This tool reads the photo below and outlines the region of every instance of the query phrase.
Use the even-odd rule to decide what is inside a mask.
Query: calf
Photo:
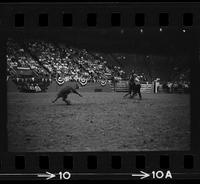
[[[51,102],[54,103],[60,98],[62,98],[64,102],[68,105],[70,105],[70,101],[68,100],[67,99],[67,98],[70,93],[74,93],[80,96],[81,97],[83,96],[77,92],[76,89],[73,88],[69,86],[67,86],[63,88],[58,92],[56,99]]]

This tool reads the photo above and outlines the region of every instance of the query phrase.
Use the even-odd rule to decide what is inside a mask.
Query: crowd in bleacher
[[[27,46],[29,52],[37,57],[40,63],[49,71],[51,75],[55,77],[55,75],[59,74],[62,76],[64,75],[71,76],[71,78],[78,76],[83,76],[93,78],[98,77],[101,75],[105,75],[105,73],[109,73],[111,72],[106,65],[106,61],[101,57],[99,57],[87,52],[85,49],[78,49],[71,47],[67,47],[63,45],[57,45],[52,43],[48,43],[43,41],[31,41],[33,42],[28,42]]]
[[[24,48],[20,47],[20,45],[16,42],[11,39],[8,39],[7,46],[7,66],[8,73],[12,73],[20,67],[25,68],[29,68],[37,73],[41,75],[42,74],[46,74],[44,69],[32,58],[31,57],[27,52],[25,52]]]
[[[85,78],[88,80],[97,81],[100,79],[106,79],[107,77],[112,75],[119,76],[123,74],[123,72],[119,66],[107,67],[107,61],[102,56],[97,53],[90,53],[85,49],[79,49],[68,46],[62,44],[58,44],[39,40],[29,40],[18,42],[12,39],[8,39],[7,44],[7,66],[8,75],[11,75],[16,80],[17,75],[16,75],[18,68],[28,68],[36,75],[40,78],[46,77],[53,78],[61,77],[63,78],[67,77],[71,80],[76,80],[79,78]]]
[[[12,39],[8,39],[7,44],[7,66],[8,74],[15,78],[15,82],[17,77],[14,72],[20,67],[25,68],[29,68],[34,74],[36,76],[42,80],[44,78],[55,78],[59,76],[63,77],[69,77],[70,81],[79,78],[87,78],[87,80],[97,81],[98,79],[107,78],[113,78],[117,81],[118,80],[127,79],[128,73],[126,72],[119,66],[108,65],[108,62],[101,54],[87,51],[86,49],[80,49],[69,46],[62,44],[50,42],[39,40],[28,40],[19,42]],[[182,82],[184,80],[178,80],[174,82],[167,81],[162,86],[170,92],[179,87],[182,86],[182,88],[189,88],[190,85],[188,81]],[[143,73],[138,73],[142,82],[148,82],[147,74]],[[36,82],[32,84],[36,85]],[[31,82],[29,86],[31,86]]]

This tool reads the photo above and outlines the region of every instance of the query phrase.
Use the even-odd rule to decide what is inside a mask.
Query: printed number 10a
[[[164,179],[171,178],[172,180],[172,175],[170,171],[167,171],[165,174],[164,172],[159,170],[160,171],[154,171],[152,172],[153,178],[154,179]]]

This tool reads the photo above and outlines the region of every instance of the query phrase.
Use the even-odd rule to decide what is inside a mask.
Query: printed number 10
[[[58,173],[60,177],[60,180],[64,179],[65,180],[69,180],[71,178],[71,174],[68,172],[63,172],[65,173],[60,172]]]

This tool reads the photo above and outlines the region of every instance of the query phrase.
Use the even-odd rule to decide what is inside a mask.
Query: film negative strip
[[[1,3],[0,8],[0,56],[1,60],[0,93],[0,180],[78,180],[82,179],[91,180],[103,180],[107,179],[118,180],[159,180],[200,179],[200,156],[199,133],[200,129],[199,116],[199,75],[200,63],[199,28],[200,24],[199,3],[69,3],[53,3],[11,4]]]

